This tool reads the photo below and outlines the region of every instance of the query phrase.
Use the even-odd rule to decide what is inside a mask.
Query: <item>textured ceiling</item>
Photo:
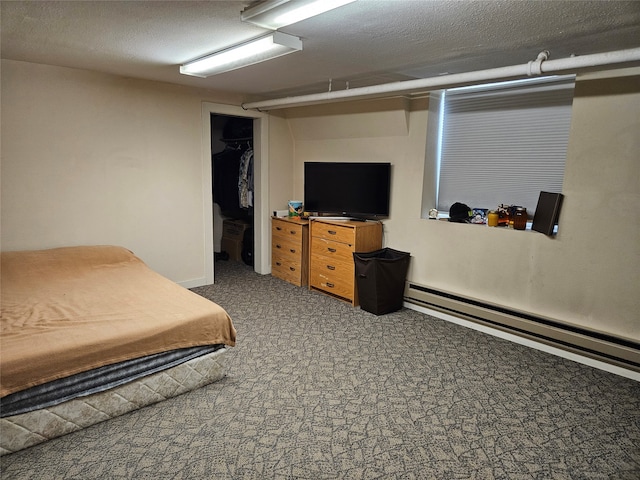
[[[266,33],[262,28],[240,22],[240,12],[253,1],[11,1],[1,0],[1,58],[93,70],[126,76],[242,93],[249,99],[270,98],[328,91],[330,78],[333,90],[363,86],[526,63],[543,50],[550,50],[550,59],[640,47],[640,1],[543,1],[499,0],[493,1],[361,0],[314,18],[285,27],[280,31],[302,37],[304,50],[267,62],[205,79],[180,75],[177,68],[183,62]]]

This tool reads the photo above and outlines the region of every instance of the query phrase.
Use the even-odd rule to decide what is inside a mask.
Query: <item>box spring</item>
[[[35,410],[0,418],[0,455],[5,455],[84,428],[201,387],[219,380],[224,377],[224,365],[226,348],[219,348],[214,351],[171,367],[97,393],[93,393]]]

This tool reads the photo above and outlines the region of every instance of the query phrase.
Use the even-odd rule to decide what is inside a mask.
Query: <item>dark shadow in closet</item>
[[[217,115],[211,114],[212,171],[213,201],[217,205],[224,220],[238,220],[248,223],[249,227],[242,245],[242,253],[240,257],[232,252],[219,251],[215,253],[216,260],[226,260],[231,256],[233,260],[243,261],[247,264],[253,266],[254,187],[253,180],[253,119],[241,117]]]

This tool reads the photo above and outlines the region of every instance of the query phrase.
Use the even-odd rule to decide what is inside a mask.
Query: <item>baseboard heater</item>
[[[437,290],[410,282],[406,282],[404,297],[405,301],[514,334],[572,352],[635,371],[640,372],[640,343],[577,327],[549,319]]]

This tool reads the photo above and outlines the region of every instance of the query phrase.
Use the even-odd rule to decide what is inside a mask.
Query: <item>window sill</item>
[[[494,228],[500,230],[525,231],[532,231],[532,221],[528,221],[525,230],[516,230],[512,227],[503,225],[501,226],[491,227],[489,228]],[[445,214],[439,214],[437,220],[440,221],[449,222],[449,216]],[[484,227],[490,227],[485,223],[467,223],[467,225],[479,226]],[[557,224],[554,228],[552,235],[556,235],[558,232],[558,228]],[[436,220],[436,219],[432,218],[427,219],[430,220]],[[460,222],[451,222],[456,223],[460,224]]]

